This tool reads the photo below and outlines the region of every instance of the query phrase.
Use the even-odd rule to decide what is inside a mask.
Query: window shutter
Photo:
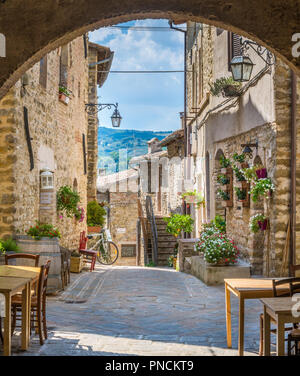
[[[82,138],[83,154],[84,170],[84,175],[88,174],[87,173],[87,167],[86,152],[86,147],[85,134],[82,134]]]
[[[87,39],[86,34],[83,35],[84,49],[84,56],[86,60],[87,57]]]
[[[42,87],[46,88],[47,86],[47,55],[40,60],[40,71],[39,82]]]
[[[29,154],[30,164],[30,171],[33,170],[34,166],[34,161],[30,135],[28,117],[28,110],[25,106],[23,107],[24,123],[25,133],[27,144]]]
[[[240,36],[234,33],[230,32],[228,32],[228,70],[230,70],[230,64],[233,57],[241,55],[241,49]]]

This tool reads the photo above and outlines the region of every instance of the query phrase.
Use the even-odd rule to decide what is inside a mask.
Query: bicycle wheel
[[[105,246],[104,248],[103,243],[100,244],[97,254],[97,259],[100,264],[107,265],[111,265],[115,263],[118,258],[119,253],[117,245],[115,243],[108,241]]]

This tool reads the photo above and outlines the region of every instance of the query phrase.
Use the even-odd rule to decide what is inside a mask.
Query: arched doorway
[[[0,4],[0,32],[5,36],[6,46],[5,57],[1,58],[0,75],[0,99],[24,73],[47,53],[56,48],[93,29],[135,19],[158,18],[164,18],[173,19],[177,24],[189,20],[213,25],[232,31],[256,41],[274,52],[299,74],[300,58],[291,56],[295,42],[292,37],[299,31],[299,14],[298,3],[293,0],[287,0],[280,6],[277,1],[269,1],[267,4],[258,0],[254,0],[250,3],[237,0],[220,4],[212,0],[199,0],[192,2],[184,0],[137,0],[130,2],[122,2],[115,0],[109,2],[96,0],[79,0],[75,3],[70,0],[54,0],[43,2],[35,0],[20,6],[20,1],[12,0]]]

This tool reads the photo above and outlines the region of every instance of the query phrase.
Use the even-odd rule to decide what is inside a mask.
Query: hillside
[[[147,153],[147,141],[151,140],[154,136],[161,140],[171,133],[171,131],[167,132],[153,131],[142,131],[134,130],[118,129],[99,127],[98,138],[98,156],[99,154],[98,164],[99,168],[108,165],[108,161],[112,159],[118,162],[119,150],[123,149],[127,149],[127,158],[129,161],[132,157],[142,155]],[[113,172],[112,168],[108,168],[108,173]],[[123,166],[120,170],[126,169],[128,166]]]

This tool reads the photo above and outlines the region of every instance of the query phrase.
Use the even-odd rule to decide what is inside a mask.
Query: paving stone
[[[224,286],[208,287],[195,277],[166,268],[110,267],[96,266],[96,273],[84,272],[78,275],[72,274],[71,283],[64,292],[54,297],[49,297],[47,303],[48,338],[43,346],[39,345],[38,335],[32,336],[29,351],[20,352],[20,340],[19,333],[13,337],[12,353],[17,356],[40,355],[71,355],[76,356],[97,355],[101,356],[132,355],[191,355],[237,355],[238,319],[238,299],[232,299],[232,349],[227,349],[226,340],[225,307]],[[245,333],[245,355],[257,355],[259,342],[259,315],[262,310],[262,305],[258,300],[246,302]],[[71,299],[85,302],[68,304]]]

